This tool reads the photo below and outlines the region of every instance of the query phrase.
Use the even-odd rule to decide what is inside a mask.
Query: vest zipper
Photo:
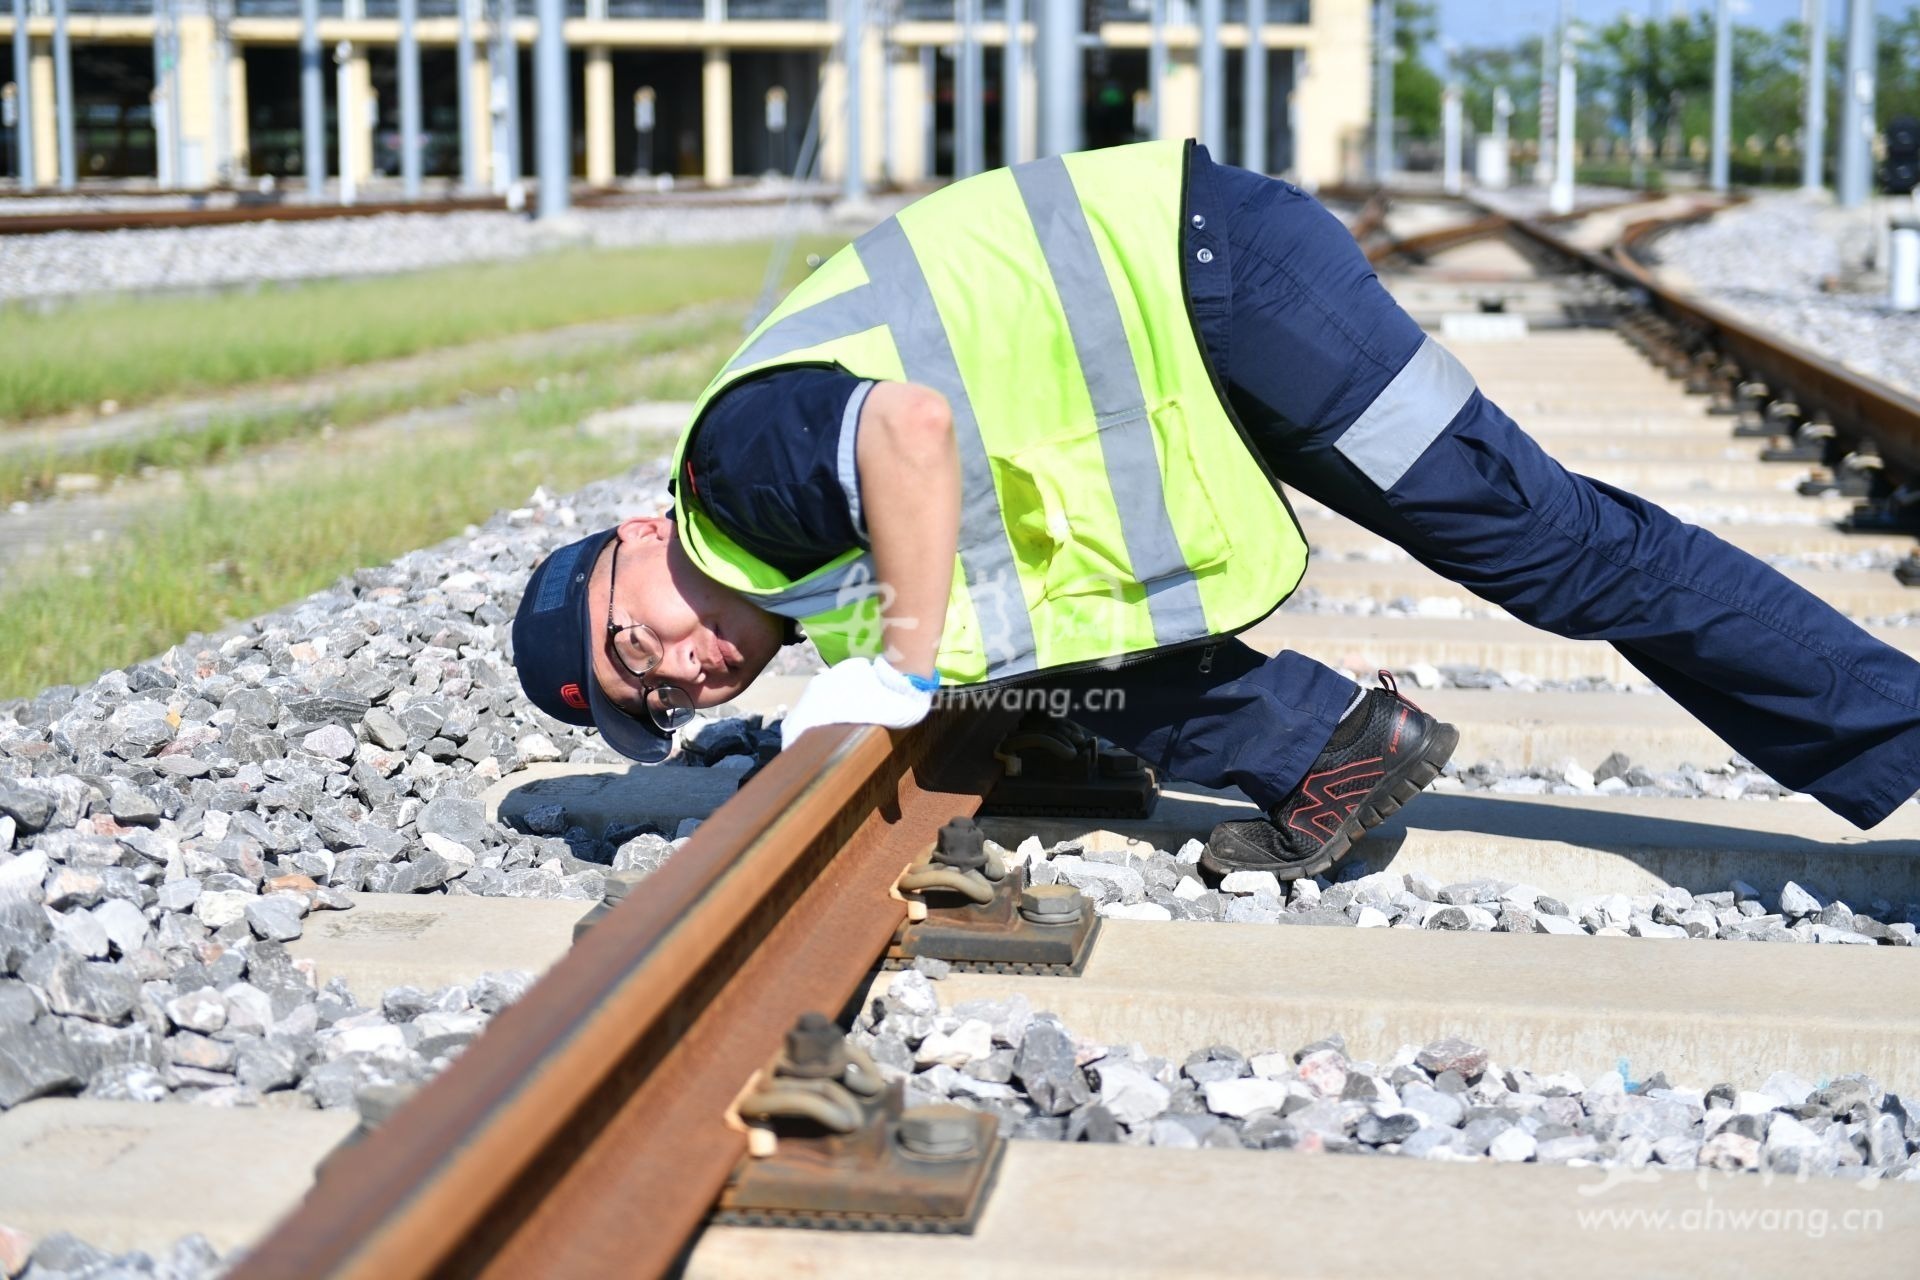
[[[1212,670],[1214,655],[1218,646],[1213,644],[1209,644],[1202,650],[1198,668],[1198,672],[1203,675],[1210,674]]]

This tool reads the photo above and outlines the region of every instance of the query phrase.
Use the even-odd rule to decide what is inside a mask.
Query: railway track
[[[397,214],[426,215],[465,212],[510,211],[505,196],[447,197],[417,201],[366,199],[348,205],[298,202],[279,197],[261,197],[239,192],[217,200],[197,193],[183,206],[178,197],[161,193],[145,203],[113,197],[113,207],[34,212],[32,197],[20,198],[16,208],[0,207],[0,235],[37,235],[64,232],[100,232],[227,225],[244,223],[325,221]],[[574,205],[582,209],[751,206],[784,201],[788,194],[723,191],[659,192],[583,190],[574,194]],[[831,203],[834,194],[821,189],[807,189],[795,197],[811,203]]]
[[[1170,786],[1150,818],[981,818],[981,830],[1030,882],[1083,888],[1085,918],[1100,921],[1077,974],[1007,972],[1058,958],[960,967],[935,981],[875,968],[919,908],[898,881],[947,823],[979,812],[1008,722],[949,713],[906,735],[843,728],[811,734],[716,808],[726,786],[652,800],[674,817],[706,817],[677,854],[569,946],[578,904],[371,895],[299,944],[320,980],[431,985],[490,968],[552,968],[430,1085],[327,1167],[303,1202],[237,1266],[235,1276],[900,1274],[1376,1274],[1419,1254],[1434,1272],[1770,1274],[1817,1236],[1823,1259],[1864,1275],[1905,1274],[1920,1243],[1920,1186],[1863,1174],[1911,1165],[1920,1127],[1888,1129],[1846,1092],[1920,1092],[1920,963],[1904,913],[1920,900],[1920,812],[1910,806],[1865,837],[1810,804],[1739,797],[1725,749],[1598,647],[1553,639],[1514,624],[1325,510],[1298,504],[1316,554],[1344,571],[1249,635],[1359,672],[1389,667],[1440,687],[1416,695],[1462,728],[1461,769],[1356,849],[1346,881],[1286,898],[1201,885],[1179,850],[1237,808],[1235,798]],[[1875,447],[1892,493],[1920,414],[1885,398],[1854,414],[1755,354],[1707,347],[1719,332],[1627,313],[1617,329],[1579,324],[1648,286],[1545,227],[1513,224],[1532,260],[1487,232],[1428,247],[1390,283],[1424,323],[1472,313],[1450,344],[1493,398],[1577,470],[1642,492],[1768,556],[1911,652],[1920,648],[1893,565],[1913,548],[1898,529],[1841,530],[1857,499],[1798,482],[1823,459],[1757,457],[1787,395],[1860,450]],[[875,1140],[790,1133],[795,1083],[832,1078],[870,1116],[862,1052],[911,1083],[899,1105],[968,1097],[975,1110],[893,1116]],[[1402,1104],[1471,1106],[1509,1133],[1549,1106],[1560,1124],[1471,1159],[1436,1117],[1371,1094],[1376,1079]],[[1691,762],[1722,794],[1667,797],[1593,782],[1611,752],[1657,774]],[[1356,1113],[1441,1136],[1453,1160],[1325,1155],[1400,1146],[1361,1138]],[[735,1171],[821,1163],[843,1162],[800,1186],[800,1209],[769,1209]],[[1638,1149],[1619,1118],[1678,1107],[1709,1145]],[[1718,896],[1773,941],[1669,941]],[[1055,1013],[1068,1057],[1057,1072],[1019,1059],[1020,1009]],[[589,777],[564,794],[571,815],[633,815],[633,801]],[[1798,946],[1844,902],[1876,945]],[[508,780],[494,799],[506,816],[561,794]],[[480,942],[417,967],[453,916]],[[1605,278],[1538,280],[1540,253]],[[1505,785],[1544,768],[1575,794]],[[1072,895],[1036,886],[1029,914],[1044,916]],[[1547,1143],[1600,1135],[1569,1165]],[[766,680],[754,695],[771,711],[794,686]],[[1197,903],[1235,922],[1174,922]],[[1696,395],[1633,348],[1695,376]],[[806,1012],[839,1019],[788,1041]],[[1476,785],[1472,768],[1498,759],[1495,788]],[[983,1112],[1028,1138],[1001,1145]],[[1821,915],[1786,910],[1805,886]],[[1412,926],[1456,910],[1461,929]],[[1782,1155],[1803,1128],[1821,1144]]]

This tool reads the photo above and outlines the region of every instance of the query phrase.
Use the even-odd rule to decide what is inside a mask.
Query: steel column
[[[864,116],[862,98],[861,67],[865,33],[865,0],[841,0],[843,9],[841,52],[845,90],[845,137],[841,198],[852,203],[866,198],[863,149]],[[961,158],[956,154],[956,170]]]
[[[1850,0],[1843,119],[1840,141],[1839,204],[1854,208],[1868,201],[1872,183],[1871,156],[1876,90],[1876,21],[1872,0]]]
[[[456,46],[456,83],[460,146],[460,189],[464,194],[477,190],[480,164],[473,118],[475,99],[474,72],[475,49],[473,33],[473,6],[476,0],[457,0],[458,26]]]
[[[400,100],[400,159],[404,199],[417,200],[421,194],[422,172],[421,144],[422,120],[419,47],[417,36],[418,0],[398,0],[397,86]]]
[[[52,46],[56,97],[55,116],[57,134],[58,186],[64,190],[71,190],[77,185],[77,163],[75,147],[72,72],[66,0],[51,0],[54,28]]]
[[[12,0],[13,29],[12,34],[13,67],[16,113],[16,155],[19,187],[23,191],[35,190],[33,131],[34,124],[31,97],[31,52],[27,24],[27,0]]]
[[[1152,137],[1157,140],[1164,135],[1164,91],[1168,62],[1168,52],[1166,40],[1167,0],[1150,0],[1149,93],[1153,116]]]
[[[1041,109],[1039,155],[1050,155],[1076,151],[1083,147],[1084,60],[1082,56],[1079,6],[1060,0],[1040,5],[1037,19],[1041,96]]]
[[[1223,0],[1199,0],[1199,68],[1201,83],[1201,139],[1216,161],[1227,162],[1225,64],[1220,30],[1223,14]]]
[[[326,180],[324,88],[322,78],[321,50],[318,34],[318,0],[300,0],[301,31],[300,42],[301,121],[303,164],[308,192],[316,201],[323,193]]]
[[[1394,112],[1395,22],[1394,0],[1375,0],[1375,45],[1374,178],[1376,182],[1384,184],[1392,174],[1394,167]]]
[[[1005,14],[1007,33],[1002,62],[1002,163],[1010,166],[1028,159],[1024,143],[1024,82],[1026,61],[1023,31],[1026,18],[1024,0],[1005,0]]]
[[[1268,168],[1269,97],[1268,88],[1268,52],[1264,44],[1265,0],[1247,0],[1246,19],[1247,37],[1243,81],[1243,129],[1241,166],[1257,173],[1265,173]]]
[[[984,167],[984,87],[983,54],[979,37],[981,0],[955,0],[956,20],[961,31],[956,66],[954,108],[955,134],[955,176],[962,178],[980,173]]]
[[[1807,30],[1808,47],[1805,68],[1804,101],[1802,185],[1807,191],[1824,188],[1824,164],[1826,145],[1827,18],[1826,0],[1803,0],[1803,22]]]
[[[538,189],[537,216],[542,220],[565,215],[569,209],[571,158],[567,73],[568,62],[563,30],[566,0],[538,0],[534,68],[535,90],[536,158]]]

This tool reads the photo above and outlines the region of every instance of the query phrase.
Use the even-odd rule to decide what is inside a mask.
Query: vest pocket
[[[1134,594],[1128,588],[1214,568],[1225,561],[1231,548],[1192,451],[1191,435],[1178,402],[1170,400],[1151,411],[1110,420],[1091,432],[1057,438],[991,458],[1008,535],[1023,579],[1040,582],[1043,599],[1099,595],[1121,598]]]

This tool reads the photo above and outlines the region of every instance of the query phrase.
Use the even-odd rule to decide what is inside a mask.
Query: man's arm
[[[877,580],[892,590],[884,611],[884,633],[890,663],[903,673],[925,677],[932,675],[944,623],[957,547],[960,503],[960,467],[950,408],[941,393],[913,383],[883,382],[874,385],[861,409],[856,454],[862,508],[874,558]]]

